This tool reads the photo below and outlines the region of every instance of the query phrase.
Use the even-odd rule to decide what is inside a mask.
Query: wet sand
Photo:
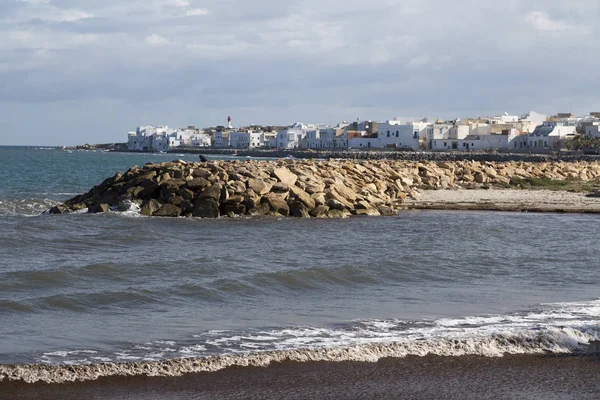
[[[257,367],[237,367],[210,373],[202,373],[166,378],[140,377],[111,377],[83,383],[55,384],[28,384],[12,382],[0,382],[0,399],[177,399],[474,399],[584,399],[598,399],[600,391],[600,357],[592,355],[578,356],[566,355],[528,356],[489,358],[473,356],[453,357],[432,356],[383,359],[376,363],[344,362],[277,363],[265,368]]]
[[[562,191],[538,190],[494,189],[485,190],[481,189],[471,190],[465,189],[457,190],[433,190],[423,191],[421,197],[417,200],[408,199],[406,203],[407,207],[413,209],[462,210],[474,210],[538,212],[600,213],[600,198],[594,197],[587,197],[585,193]]]

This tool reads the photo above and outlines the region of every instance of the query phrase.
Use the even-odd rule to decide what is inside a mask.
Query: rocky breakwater
[[[486,188],[496,185],[506,188],[518,187],[523,179],[544,179],[552,181],[600,181],[600,164],[585,162],[566,163],[562,162],[549,162],[545,163],[457,161],[453,162],[417,162],[384,160],[376,161],[336,161],[280,160],[276,161],[215,161],[196,163],[187,163],[182,161],[133,167],[123,174],[117,173],[89,191],[52,208],[50,213],[61,213],[86,209],[91,213],[104,212],[114,209],[127,209],[133,204],[138,204],[143,215],[170,217],[180,216],[214,218],[221,216],[254,215],[337,218],[353,215],[392,215],[405,207],[406,198],[418,199],[422,189]]]
[[[49,213],[61,213],[86,209],[91,213],[104,212],[114,209],[127,209],[134,203],[139,205],[141,214],[151,216],[176,217],[180,216],[214,218],[221,216],[254,215],[337,218],[353,215],[390,215],[396,213],[408,195],[418,195],[417,191],[402,183],[402,171],[397,171],[387,162],[375,163],[291,161],[257,161],[233,162],[217,161],[190,163],[180,161],[158,164],[148,164],[140,168],[134,167],[122,174],[118,173],[85,193],[52,208]]]

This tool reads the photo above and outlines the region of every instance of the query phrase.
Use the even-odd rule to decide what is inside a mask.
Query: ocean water
[[[593,215],[412,211],[402,212],[393,217],[357,217],[343,220],[261,219],[244,218],[209,220],[141,217],[135,210],[102,214],[42,215],[44,210],[134,165],[179,159],[196,160],[195,156],[88,152],[0,147],[0,314],[0,381],[20,367],[34,371],[27,379],[54,381],[122,374],[165,374],[218,369],[231,365],[265,365],[275,360],[341,360],[375,361],[384,357],[436,354],[451,357],[469,354],[497,357],[508,354],[586,353],[589,341],[600,339],[600,275],[596,229],[600,217]],[[85,373],[73,367],[66,378],[64,366],[88,365]],[[152,365],[161,365],[160,371],[148,372]],[[44,364],[43,374],[35,369]]]

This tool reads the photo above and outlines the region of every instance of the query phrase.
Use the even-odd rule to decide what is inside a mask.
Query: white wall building
[[[585,127],[585,134],[586,136],[595,137],[600,137],[600,133],[599,130],[600,126],[600,122],[596,121],[597,122],[593,122]]]
[[[306,135],[306,131],[302,129],[294,128],[290,128],[290,129],[278,131],[276,139],[276,147],[281,150],[292,149],[298,148],[300,142]]]
[[[543,125],[538,126],[528,137],[527,146],[534,149],[537,148],[556,149],[560,147],[561,141],[575,137],[576,131],[576,127],[574,124],[570,125],[566,125],[559,122],[546,121]]]

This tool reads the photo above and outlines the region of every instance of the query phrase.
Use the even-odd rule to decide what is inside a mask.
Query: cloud
[[[540,31],[549,32],[572,31],[576,30],[577,27],[568,24],[562,21],[550,18],[546,12],[542,11],[535,11],[529,13],[526,18],[527,22],[531,24],[536,30]]]
[[[170,43],[169,39],[166,38],[157,34],[152,34],[150,35],[145,37],[145,42],[150,45],[155,46],[162,46],[166,45]]]
[[[187,16],[201,16],[210,14],[210,12],[208,9],[200,8],[193,8],[195,9],[190,9],[185,12]]]
[[[20,120],[8,110],[34,110],[35,117],[28,126],[33,130],[56,133],[56,143],[76,125],[87,126],[85,142],[102,141],[108,129],[111,140],[120,140],[131,124],[153,123],[210,125],[230,114],[240,123],[284,123],[294,120],[332,123],[357,117],[379,119],[405,115],[452,117],[534,109],[551,114],[556,108],[584,112],[598,106],[595,88],[600,75],[600,49],[594,38],[599,35],[600,3],[596,0],[483,0],[450,2],[442,0],[306,0],[301,3],[275,0],[58,0],[0,0],[0,117],[8,133],[0,135],[0,144],[19,142]],[[119,107],[120,117],[103,115],[107,123],[92,127],[81,115],[91,116],[97,103],[105,110]],[[48,109],[74,121],[66,128],[42,111]],[[548,49],[569,49],[568,56],[549,57]],[[75,113],[69,108],[73,103],[92,108],[87,113]]]

